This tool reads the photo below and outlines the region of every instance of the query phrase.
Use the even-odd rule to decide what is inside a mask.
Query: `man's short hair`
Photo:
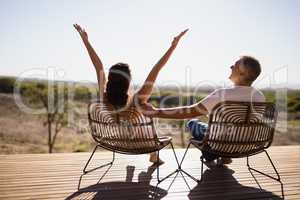
[[[246,81],[250,83],[251,83],[256,80],[256,78],[260,75],[261,71],[261,66],[259,62],[256,58],[249,56],[242,56],[240,60],[242,65],[243,70],[241,70],[241,71],[246,73],[245,80]]]

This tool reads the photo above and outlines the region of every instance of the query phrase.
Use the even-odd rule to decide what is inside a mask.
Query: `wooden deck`
[[[85,163],[89,156],[89,153],[71,153],[69,154],[46,154],[4,155],[0,155],[0,199],[11,199],[15,200],[20,199],[181,199],[282,199],[281,194],[281,186],[279,182],[263,176],[257,173],[253,173],[257,183],[247,169],[246,164],[246,159],[235,159],[230,168],[219,168],[215,170],[204,170],[204,181],[198,185],[186,176],[187,185],[181,174],[174,175],[156,187],[156,172],[154,168],[149,167],[148,156],[144,155],[133,156],[116,154],[116,160],[111,168],[108,166],[92,172],[84,176],[81,182],[81,189],[77,190],[78,181]],[[271,147],[268,151],[281,176],[284,190],[285,199],[300,199],[300,146],[283,146],[279,147]],[[184,169],[196,176],[200,176],[200,163],[199,159],[200,153],[197,149],[191,149],[188,154],[183,166]],[[171,150],[163,150],[160,155],[166,162],[160,169],[161,176],[165,175],[176,168],[176,164]],[[263,154],[250,158],[252,162],[259,169],[264,171],[272,175],[276,175],[273,171],[265,155]],[[112,153],[107,151],[96,152],[95,159],[91,162],[91,167],[103,164],[110,161]],[[180,159],[185,149],[175,149]],[[106,176],[102,176],[106,171]]]

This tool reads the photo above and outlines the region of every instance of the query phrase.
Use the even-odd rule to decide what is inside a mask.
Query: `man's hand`
[[[172,46],[175,47],[176,47],[178,43],[181,38],[189,29],[187,29],[185,30],[175,37],[174,38],[172,42]]]
[[[85,30],[86,29],[83,29],[80,25],[76,24],[73,24],[74,28],[77,30],[81,37],[84,42],[87,42],[88,40],[88,36]]]

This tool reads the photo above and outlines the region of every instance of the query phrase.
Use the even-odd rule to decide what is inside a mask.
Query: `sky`
[[[228,77],[230,73],[230,66],[242,55],[250,55],[256,57],[262,65],[262,74],[254,85],[258,87],[275,87],[300,85],[300,80],[298,76],[300,72],[300,29],[299,14],[300,0],[206,0],[177,1],[173,0],[158,1],[130,0],[119,1],[115,0],[106,1],[90,0],[83,1],[61,0],[0,0],[0,21],[1,25],[0,50],[0,75],[43,78],[78,81],[84,82],[89,81],[97,82],[95,71],[81,40],[71,24],[78,23],[86,29],[91,43],[101,59],[107,72],[110,66],[118,62],[124,62],[130,64],[133,82],[138,85],[142,83],[154,65],[169,47],[175,35],[189,27],[188,33],[181,40],[169,61],[161,71],[157,80],[157,85],[168,86],[204,86],[225,85],[229,84]]]

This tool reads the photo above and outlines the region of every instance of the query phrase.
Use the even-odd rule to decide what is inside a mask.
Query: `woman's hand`
[[[86,29],[83,29],[80,25],[76,24],[73,25],[80,35],[82,39],[84,42],[88,41],[88,36],[85,30]]]
[[[173,41],[172,42],[172,46],[175,47],[176,47],[178,43],[181,38],[189,29],[187,29],[185,30],[178,35],[179,36],[174,37]]]

